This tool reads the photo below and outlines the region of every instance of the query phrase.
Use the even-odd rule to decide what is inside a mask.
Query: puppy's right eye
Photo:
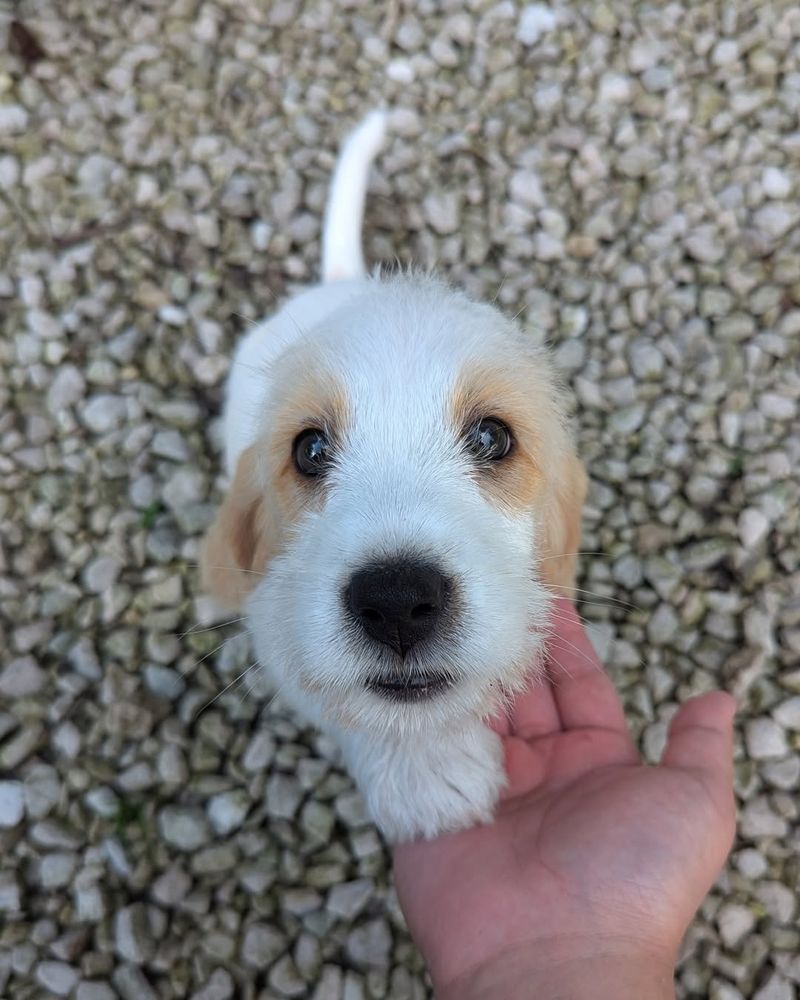
[[[306,476],[316,476],[323,473],[330,459],[331,451],[330,443],[327,436],[322,430],[315,428],[310,428],[301,432],[294,441],[293,449],[295,466],[300,473]]]

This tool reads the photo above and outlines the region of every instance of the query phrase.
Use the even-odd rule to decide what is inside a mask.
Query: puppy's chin
[[[298,710],[326,724],[348,732],[401,739],[417,736],[427,737],[495,716],[510,704],[515,694],[525,688],[538,674],[538,644],[534,639],[519,662],[507,665],[499,676],[491,677],[429,669],[428,674],[418,670],[413,682],[403,683],[402,678],[373,674],[350,684],[340,680],[322,684],[306,671],[298,671],[299,690],[296,696],[287,692]]]

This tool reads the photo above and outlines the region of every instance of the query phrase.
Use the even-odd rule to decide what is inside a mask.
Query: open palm
[[[735,816],[732,788],[732,698],[717,692],[686,703],[675,718],[660,767],[643,765],[626,727],[622,706],[589,643],[571,604],[561,599],[555,604],[556,636],[551,651],[547,679],[518,700],[510,717],[497,723],[505,745],[509,789],[494,823],[435,840],[400,845],[395,852],[395,881],[409,925],[438,984],[455,984],[500,955],[522,948],[565,959],[596,950],[633,947],[672,963],[683,933],[724,862],[733,837]]]

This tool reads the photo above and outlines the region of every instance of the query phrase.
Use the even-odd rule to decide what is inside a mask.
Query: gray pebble
[[[211,840],[211,833],[205,816],[199,808],[187,806],[170,805],[163,807],[158,816],[159,830],[166,841],[181,851],[191,852],[196,850]]]

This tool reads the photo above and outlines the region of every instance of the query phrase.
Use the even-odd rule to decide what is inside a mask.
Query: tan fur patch
[[[521,358],[519,367],[496,370],[477,366],[463,373],[452,397],[451,412],[455,427],[462,433],[477,420],[490,417],[499,419],[509,427],[515,441],[507,458],[475,471],[480,490],[491,502],[513,514],[534,516],[540,530],[537,552],[541,580],[557,588],[573,587],[580,536],[581,513],[586,489],[586,476],[566,430],[557,391],[546,362]]]
[[[239,458],[233,482],[204,541],[201,558],[202,575],[205,587],[225,607],[237,609],[263,575],[269,561],[282,550],[291,527],[305,510],[324,503],[324,478],[304,477],[295,468],[292,443],[302,430],[313,427],[324,429],[334,443],[345,433],[348,417],[348,404],[343,388],[321,368],[315,371],[301,350],[275,374],[274,384],[280,388],[272,394],[264,419],[265,429],[257,441],[246,449]]]

